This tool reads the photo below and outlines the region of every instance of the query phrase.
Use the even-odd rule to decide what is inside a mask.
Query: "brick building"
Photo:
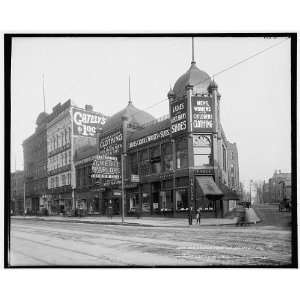
[[[85,109],[77,107],[70,99],[64,103],[56,105],[48,118],[47,128],[48,166],[48,198],[47,208],[51,214],[71,214],[75,212],[76,207],[75,196],[74,192],[76,188],[76,177],[74,161],[74,155],[79,148],[86,145],[91,146],[96,145],[96,128],[101,128],[107,118],[100,113],[94,111],[92,106],[86,104]]]
[[[24,212],[24,171],[16,171],[12,173],[11,174],[11,210],[13,214],[18,215],[22,215]]]
[[[169,102],[169,116],[156,120],[148,113],[138,109],[129,101],[127,107],[110,118],[98,134],[98,154],[117,157],[120,164],[122,153],[125,161],[124,179],[125,183],[125,214],[129,215],[139,210],[142,214],[178,216],[184,216],[189,207],[202,210],[204,217],[216,216],[223,217],[233,207],[235,202],[239,197],[236,192],[239,187],[237,144],[231,144],[226,138],[220,119],[220,103],[221,96],[218,91],[218,87],[208,74],[198,69],[194,60],[189,70],[178,79],[168,94]],[[121,180],[100,179],[99,200],[103,204],[98,206],[101,213],[105,213],[109,201],[112,201],[113,212],[117,214],[121,212]]]
[[[40,207],[40,203],[43,203],[47,193],[47,126],[48,114],[44,112],[39,114],[36,123],[37,126],[34,133],[23,142],[24,168],[25,192],[26,200],[25,205],[25,209],[30,213],[35,214],[39,211]]]
[[[291,190],[291,173],[282,173],[281,170],[275,170],[273,176],[269,179],[267,183],[264,183],[263,188],[263,202],[266,203],[278,203],[284,199],[285,198],[289,199],[290,200],[292,199]]]

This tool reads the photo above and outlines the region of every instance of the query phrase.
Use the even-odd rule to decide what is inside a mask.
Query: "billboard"
[[[143,137],[136,140],[130,141],[129,144],[128,148],[130,149],[152,142],[168,137],[170,135],[170,131],[169,129],[165,129]]]
[[[106,117],[99,113],[91,111],[86,111],[81,109],[73,108],[73,114],[72,118],[73,122],[73,133],[76,137],[77,136],[96,137],[96,128],[100,128],[104,125],[106,121]]]
[[[215,130],[214,113],[214,103],[212,98],[210,97],[199,97],[195,96],[191,98],[192,120],[192,131],[195,132],[214,132]]]
[[[99,153],[112,156],[121,154],[123,144],[123,135],[121,129],[120,129],[112,133],[99,138]]]
[[[184,98],[170,104],[170,108],[171,126],[171,132],[173,136],[184,132],[187,130],[187,99]]]

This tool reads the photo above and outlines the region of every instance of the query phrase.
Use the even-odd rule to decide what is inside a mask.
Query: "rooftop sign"
[[[106,121],[106,117],[99,113],[91,111],[86,111],[81,109],[73,108],[73,133],[76,137],[77,136],[96,137],[96,128],[100,128],[104,125]]]

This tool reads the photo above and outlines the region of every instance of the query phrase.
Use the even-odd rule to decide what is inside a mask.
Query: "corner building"
[[[204,217],[223,217],[232,208],[239,197],[235,190],[238,185],[238,162],[236,158],[234,175],[230,177],[230,172],[228,156],[230,152],[228,148],[237,155],[237,147],[232,151],[231,143],[227,140],[220,121],[220,108],[221,96],[218,91],[218,86],[206,72],[200,70],[193,60],[190,67],[176,82],[173,89],[168,92],[169,106],[169,115],[156,120],[147,112],[139,110],[129,101],[127,107],[110,118],[98,135],[98,154],[115,155],[121,163],[121,153],[125,158],[124,178],[125,182],[125,215],[131,215],[138,211],[146,215],[185,216],[189,207],[196,209],[200,208]],[[102,179],[100,184],[102,189],[103,214],[107,208],[108,201],[112,201],[114,214],[121,213],[121,186],[119,180]]]

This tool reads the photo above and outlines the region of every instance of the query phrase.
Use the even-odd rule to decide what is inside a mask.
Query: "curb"
[[[98,222],[100,221],[79,220],[65,220],[63,219],[59,220],[39,218],[32,217],[28,218],[16,218],[12,217],[11,219],[18,220],[28,220],[41,221],[54,222],[69,223],[88,224],[109,225],[127,226],[154,227],[175,228],[188,228],[203,227],[224,226],[236,226],[236,221],[235,223],[223,224],[211,224],[199,225],[193,224],[192,226],[188,225],[157,225],[145,224],[130,222],[120,223],[122,222],[108,222],[104,221]]]

